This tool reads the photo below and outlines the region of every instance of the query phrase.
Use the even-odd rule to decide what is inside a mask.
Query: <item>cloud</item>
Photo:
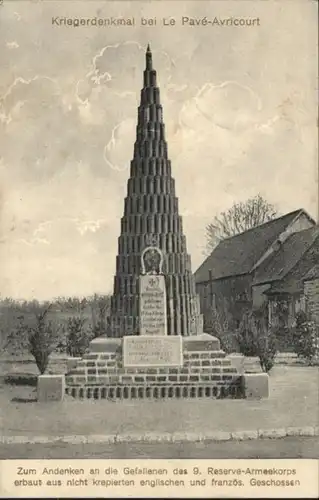
[[[50,244],[48,240],[43,238],[34,238],[29,240],[25,240],[25,239],[20,238],[15,241],[19,244],[21,243],[28,246],[32,246],[36,245],[41,244],[49,245]]]
[[[104,84],[118,93],[122,92],[127,93],[127,80],[129,80],[133,86],[132,88],[136,89],[142,86],[142,75],[140,61],[145,59],[145,46],[135,41],[128,41],[124,42],[105,46],[93,57],[92,68],[87,75],[87,79],[94,85]],[[165,86],[165,80],[170,80],[173,61],[171,57],[163,50],[153,50],[153,57],[156,58],[156,67],[159,72],[162,83]]]
[[[312,81],[315,76],[313,35],[317,28],[310,6],[294,6],[288,14],[274,4],[264,11],[262,2],[254,4],[254,15],[263,12],[264,24],[254,31],[223,28],[217,31],[190,29],[176,26],[171,32],[161,28],[112,29],[106,30],[48,29],[48,23],[57,10],[54,2],[34,6],[31,10],[22,1],[18,9],[8,4],[0,36],[2,45],[0,74],[0,168],[2,204],[1,219],[1,261],[6,263],[1,279],[1,288],[16,296],[44,296],[105,290],[111,287],[130,161],[132,157],[136,130],[136,113],[143,81],[145,47],[149,38],[160,87],[169,152],[190,252],[195,266],[201,261],[205,226],[211,217],[240,199],[244,199],[260,191],[283,212],[301,205],[311,211],[315,210],[317,192],[314,181],[316,140],[316,96]],[[97,5],[70,2],[65,7],[65,15],[81,17],[122,15],[127,17],[136,11],[136,2],[113,2]],[[172,2],[170,16],[198,16],[198,2]],[[216,2],[216,15],[247,15],[249,8],[241,3],[226,6]],[[163,2],[152,2],[144,5],[138,15],[162,17],[167,14]],[[210,14],[210,6],[202,4],[203,16]],[[297,26],[300,36],[296,38],[292,26]],[[273,36],[269,38],[270,21]],[[31,24],[35,30],[30,38]]]
[[[0,97],[0,121],[5,125],[9,125],[13,121],[18,120],[21,115],[20,111],[26,102],[30,99],[34,101],[33,88],[33,84],[35,84],[43,79],[48,80],[52,83],[52,80],[42,76],[37,75],[30,79],[26,79],[22,77],[18,77],[10,84],[5,92]]]
[[[84,78],[79,79],[75,84],[74,91],[74,101],[79,111],[79,116],[85,125],[100,125],[110,124],[110,141],[120,123],[129,119],[136,121],[136,109],[139,103],[139,90],[143,85],[143,73],[145,57],[145,46],[135,41],[126,41],[121,43],[111,44],[103,47],[93,56],[90,67]],[[171,99],[173,108],[176,95],[180,96],[188,89],[187,85],[174,82],[175,64],[172,58],[164,51],[155,49],[153,52],[154,66],[158,73],[162,96],[167,95],[167,99]]]
[[[178,159],[178,164],[190,163],[189,158],[195,162],[199,157],[201,162],[201,176],[193,179],[192,188],[203,189],[208,177],[215,176],[214,186],[223,181],[228,167],[242,162],[243,155],[247,155],[251,146],[256,138],[256,124],[261,121],[262,107],[260,98],[250,89],[235,82],[225,82],[218,85],[206,82],[193,98],[184,103],[179,114],[179,128],[173,138],[171,146]],[[218,164],[218,173],[213,169]],[[190,171],[196,172],[190,167]]]
[[[6,42],[6,47],[9,49],[14,49],[19,48],[19,44],[15,41],[11,41],[13,42]]]
[[[210,82],[204,84],[194,97],[185,104],[180,113],[180,124],[190,128],[195,128],[193,120],[194,114],[198,120],[201,116],[205,123],[209,122],[222,129],[233,130],[237,132],[250,127],[258,120],[258,115],[262,109],[262,105],[260,97],[250,88],[236,82],[227,81],[217,85]]]
[[[136,122],[132,119],[127,119],[118,124],[113,128],[111,138],[104,148],[104,159],[106,163],[111,169],[119,171],[128,170],[130,166],[130,161],[133,157],[133,146],[131,138],[134,138],[134,132],[136,129]]]
[[[25,99],[29,98],[34,98],[34,91],[35,89],[31,87],[31,89],[26,91],[26,87],[27,87],[36,82],[40,82],[44,80],[47,84],[48,82],[54,85],[60,91],[59,87],[56,80],[44,75],[35,75],[33,78],[27,79],[21,76],[15,78],[13,82],[9,86],[6,91],[1,97],[0,103],[5,107],[8,102],[9,109],[12,103],[12,99],[10,102],[10,97],[15,93],[13,97],[13,102],[18,94],[19,97],[19,93],[22,92]]]

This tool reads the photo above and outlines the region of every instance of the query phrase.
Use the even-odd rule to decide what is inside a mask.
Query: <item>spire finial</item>
[[[152,70],[152,54],[150,49],[150,45],[148,43],[146,53],[146,70]]]

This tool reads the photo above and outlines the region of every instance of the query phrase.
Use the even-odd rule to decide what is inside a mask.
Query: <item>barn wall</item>
[[[319,277],[310,281],[306,281],[304,284],[304,292],[305,296],[306,308],[307,312],[311,315],[311,317],[315,322],[319,324]]]
[[[252,279],[250,275],[244,275],[235,277],[225,278],[204,283],[199,283],[196,285],[197,293],[199,294],[200,300],[201,311],[204,317],[204,325],[205,331],[208,331],[211,324],[211,313],[212,307],[216,307],[216,309],[224,313],[227,311],[228,317],[233,323],[235,327],[238,326],[242,318],[244,311],[251,308],[252,304],[251,287]]]

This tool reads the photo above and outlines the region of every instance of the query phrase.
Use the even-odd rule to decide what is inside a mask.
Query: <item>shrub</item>
[[[276,327],[276,331],[278,332],[277,338],[278,342],[278,350],[279,352],[288,353],[294,352],[293,343],[293,335],[292,328],[287,326],[284,326],[280,327]]]
[[[28,334],[29,351],[34,358],[37,366],[41,374],[44,373],[48,365],[50,355],[54,350],[56,346],[57,338],[53,331],[52,324],[45,321],[45,315],[39,314],[37,317],[37,323],[35,328],[30,327]]]
[[[229,315],[223,307],[222,309],[218,308],[212,307],[211,312],[211,333],[219,339],[221,348],[224,351],[228,354],[237,350],[238,348],[235,335],[230,327],[230,322]]]
[[[88,302],[86,298],[70,297],[61,297],[57,300],[57,304],[61,320],[62,334],[57,345],[57,351],[66,353],[70,356],[75,357],[81,357],[85,352],[89,344],[90,339],[90,335],[87,330],[86,325],[87,317],[86,310],[88,306]]]
[[[277,330],[278,350],[281,352],[292,352],[293,348],[292,335],[291,328],[287,326],[288,322],[289,310],[289,306],[287,300],[282,299],[273,302],[272,305],[273,312],[272,317],[272,326]]]
[[[297,314],[296,319],[296,323],[292,331],[292,338],[294,350],[298,357],[304,359],[310,363],[313,359],[313,358],[319,355],[319,330],[318,326],[312,321],[310,319],[305,312],[302,311]]]
[[[6,384],[10,385],[23,386],[29,386],[36,387],[37,385],[37,376],[33,374],[29,373],[13,373],[5,376],[4,380]]]
[[[264,372],[269,372],[273,367],[278,348],[277,347],[277,334],[276,330],[269,328],[263,316],[258,311],[253,313],[245,314],[239,328],[236,337],[239,347],[241,353],[246,356],[258,357],[261,368]]]
[[[49,358],[56,346],[58,339],[58,331],[54,326],[52,322],[47,320],[47,316],[51,306],[50,304],[39,305],[33,303],[31,311],[27,311],[26,315],[21,314],[18,318],[18,322],[15,328],[10,333],[8,337],[6,348],[10,353],[25,351],[29,352],[34,358],[37,366],[42,375],[48,366]]]
[[[3,350],[7,352],[11,355],[16,355],[28,352],[28,328],[25,323],[25,319],[24,315],[17,316],[17,323],[13,326],[11,330],[7,335],[5,343],[2,348]]]
[[[106,336],[108,331],[108,326],[107,321],[110,310],[110,300],[111,300],[109,295],[99,295],[95,294],[90,300],[91,311],[92,317],[92,335],[94,338],[102,336]]]
[[[271,370],[274,365],[276,355],[278,351],[277,344],[277,335],[275,331],[270,329],[259,337],[257,344],[257,351],[261,367],[263,371],[267,373]]]
[[[89,329],[85,327],[86,319],[82,317],[78,316],[79,317],[72,317],[68,318],[66,327],[67,331],[66,342],[66,348],[67,354],[73,357],[81,357],[86,351],[89,345],[90,340],[92,339],[92,335]]]

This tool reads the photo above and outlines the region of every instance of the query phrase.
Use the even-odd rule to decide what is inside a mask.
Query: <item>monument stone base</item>
[[[142,345],[138,353],[133,354],[124,352],[131,337],[125,337],[121,339],[99,338],[91,342],[91,352],[85,355],[81,360],[77,362],[77,366],[66,374],[66,393],[76,398],[113,399],[147,399],[170,398],[242,398],[247,397],[247,384],[243,382],[243,377],[222,350],[218,339],[208,334],[195,335],[197,336],[183,337],[179,336],[182,356],[178,357],[178,350],[175,345],[175,354],[171,357],[162,358],[160,364],[155,363],[151,366],[143,366],[146,356],[148,363],[155,352],[149,352],[140,357],[140,352],[149,349]],[[165,336],[163,342],[169,342],[170,337],[176,343],[176,336]],[[257,392],[263,397],[268,397],[265,391]]]
[[[122,339],[120,338],[99,337],[92,340],[89,345],[89,349],[91,353],[111,353],[122,352]]]
[[[62,401],[64,397],[65,392],[67,392],[65,385],[65,376],[56,374],[54,375],[45,374],[38,376],[37,387],[37,402],[45,402]]]
[[[267,373],[247,373],[242,376],[241,382],[242,386],[243,397],[247,399],[260,399],[269,397],[269,377]]]

